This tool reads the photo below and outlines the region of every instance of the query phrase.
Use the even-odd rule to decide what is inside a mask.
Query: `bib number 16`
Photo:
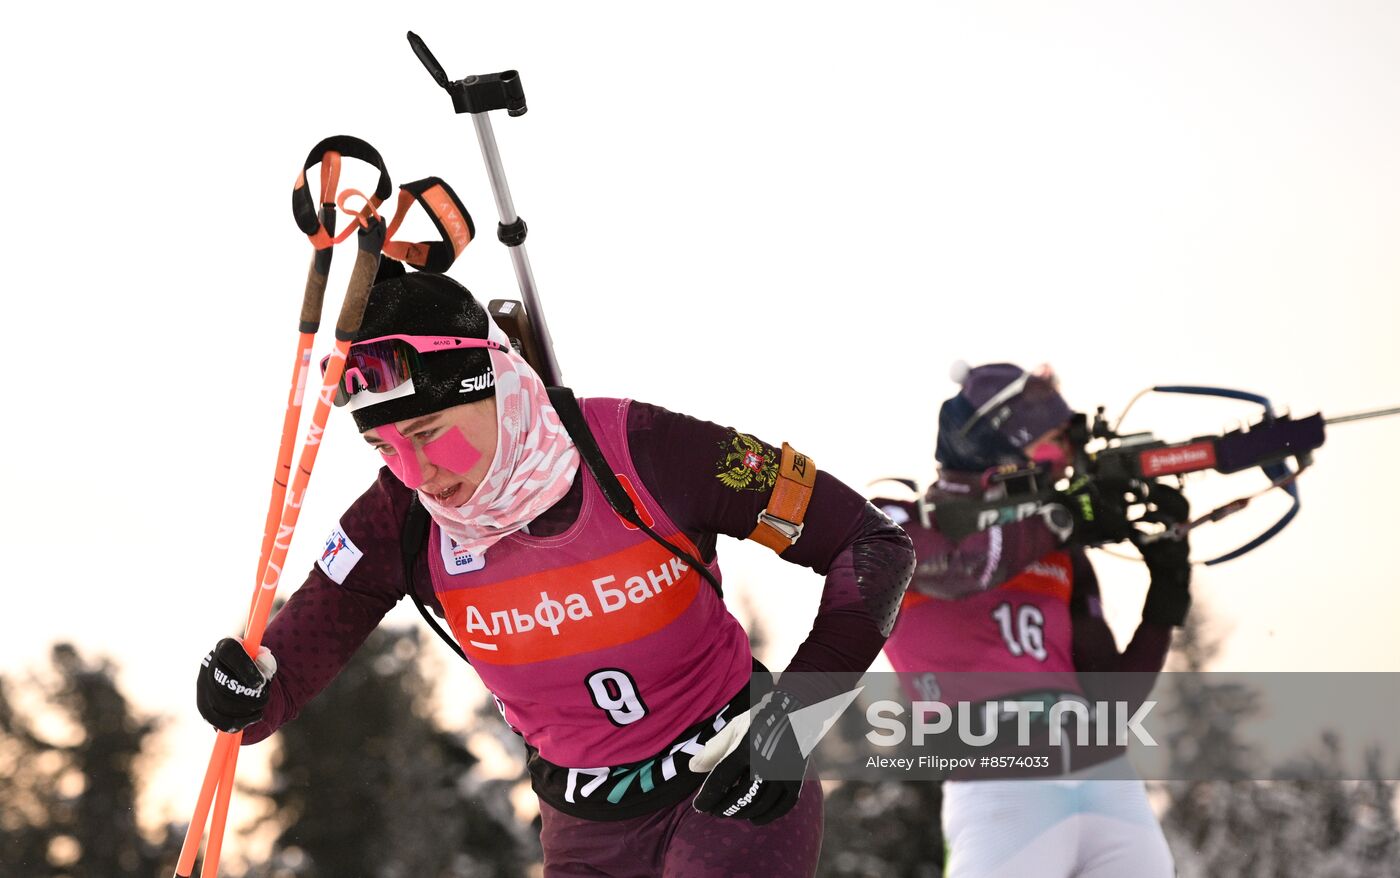
[[[1013,606],[1008,602],[1002,602],[991,614],[998,624],[1004,642],[1011,655],[1018,657],[1028,655],[1038,661],[1045,661],[1047,654],[1044,642],[1044,616],[1040,609],[1033,604],[1021,604],[1013,613]]]

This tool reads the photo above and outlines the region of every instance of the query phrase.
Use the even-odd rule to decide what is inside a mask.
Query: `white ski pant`
[[[1082,777],[1096,773],[1092,769],[1053,780],[951,781],[944,783],[943,828],[949,850],[945,878],[1170,878],[1174,875],[1173,861],[1159,823],[1151,809],[1141,780],[1095,780]]]

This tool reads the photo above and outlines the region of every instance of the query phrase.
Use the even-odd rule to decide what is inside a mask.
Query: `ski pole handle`
[[[336,341],[350,342],[359,330],[378,268],[381,251],[385,242],[386,228],[384,221],[378,215],[366,218],[367,225],[361,229],[358,241],[359,248],[346,294],[336,325]]]
[[[330,243],[335,231],[335,203],[341,167],[341,153],[332,149],[326,149],[317,160],[321,163],[321,186],[320,209],[316,219],[315,227],[326,232],[327,241],[315,249],[304,292],[299,328],[301,332],[314,335],[319,327],[333,250]],[[305,173],[314,164],[315,150],[294,185],[294,204],[305,210],[309,192],[297,192],[306,186]]]

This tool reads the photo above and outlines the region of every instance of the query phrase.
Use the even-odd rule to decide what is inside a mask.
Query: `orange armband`
[[[758,515],[757,526],[747,537],[779,553],[796,543],[803,531],[805,515],[813,492],[817,468],[812,460],[784,442],[777,480],[765,510]]]

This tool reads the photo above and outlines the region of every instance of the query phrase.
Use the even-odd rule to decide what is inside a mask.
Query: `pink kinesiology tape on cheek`
[[[424,456],[436,466],[459,475],[467,473],[482,457],[482,453],[465,438],[460,429],[454,427],[449,429],[441,436],[423,445]]]
[[[402,435],[393,424],[386,424],[379,427],[380,434],[394,450],[394,455],[381,453],[385,462],[395,476],[409,488],[415,490],[423,484],[423,477],[417,462],[415,449],[411,441]]]
[[[442,436],[422,445],[425,458],[435,466],[459,475],[467,473],[481,458],[483,454],[464,437],[459,429],[450,428]],[[412,442],[401,434],[393,424],[386,424],[379,428],[381,436],[394,450],[395,454],[382,454],[383,459],[395,476],[411,489],[419,489],[425,480],[417,462],[416,450]]]

